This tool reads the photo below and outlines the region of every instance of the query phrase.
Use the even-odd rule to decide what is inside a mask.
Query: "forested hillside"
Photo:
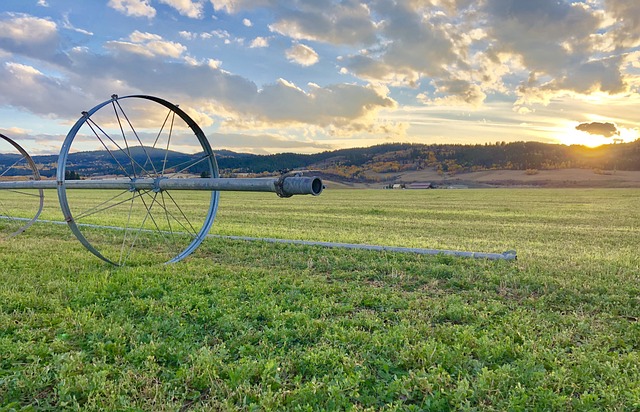
[[[318,170],[348,179],[367,181],[375,181],[380,173],[387,173],[429,169],[448,176],[471,171],[498,169],[519,170],[537,170],[579,168],[599,170],[640,170],[640,140],[630,143],[605,145],[595,148],[531,142],[523,142],[469,145],[436,144],[432,145],[397,143],[361,148],[344,149],[307,155],[303,154],[285,153],[270,155],[253,155],[222,150],[217,153],[217,162],[223,175],[234,175],[242,173],[266,174],[298,169],[311,169]],[[70,154],[69,159],[72,169],[81,176],[93,176],[103,174],[118,174],[118,167],[112,156],[103,151]],[[55,175],[57,156],[33,156],[43,175],[49,177]],[[198,159],[202,154],[191,155],[171,152],[171,156],[177,163],[188,164],[190,159]],[[15,155],[0,155],[0,173],[15,161]],[[132,148],[132,152],[144,163],[144,151]],[[199,174],[203,165],[199,164],[185,171]],[[154,157],[165,155],[161,150],[146,150]]]
[[[536,170],[578,168],[608,170],[640,170],[640,140],[632,143],[600,146],[596,148],[529,142],[504,143],[475,145],[452,145],[390,144],[380,145],[364,148],[353,148],[308,155],[286,153],[268,156],[246,155],[240,158],[233,156],[218,158],[220,168],[228,172],[245,172],[256,173],[305,168],[320,170],[345,177],[366,180],[371,179],[373,173],[384,173],[430,169],[449,175],[472,171],[496,169],[519,170]]]

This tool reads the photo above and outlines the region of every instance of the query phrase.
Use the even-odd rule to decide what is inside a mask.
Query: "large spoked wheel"
[[[35,222],[43,209],[44,195],[42,189],[22,189],[18,190],[4,190],[0,199],[0,237],[13,237],[23,232]],[[23,148],[7,136],[0,134],[0,155],[3,159],[0,163],[0,181],[19,181],[40,180],[40,175],[35,163]]]
[[[115,96],[84,113],[68,133],[59,155],[57,175],[59,202],[69,227],[84,246],[99,258],[115,265],[153,260],[167,263],[180,261],[196,249],[206,236],[215,218],[219,196],[218,192],[186,190],[136,189],[132,187],[127,190],[73,188],[69,181],[78,179],[89,180],[118,179],[130,182],[143,178],[218,177],[218,167],[209,143],[199,126],[183,111],[174,104],[154,96],[134,95],[121,97]],[[85,151],[99,151],[99,161],[89,170],[75,167]]]

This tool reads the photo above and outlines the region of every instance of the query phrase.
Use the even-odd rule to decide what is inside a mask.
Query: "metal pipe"
[[[320,178],[314,177],[287,176],[280,178],[162,178],[114,179],[92,180],[67,180],[60,182],[50,180],[28,181],[14,181],[0,182],[0,189],[54,189],[63,184],[68,189],[102,189],[133,190],[194,190],[227,191],[273,192],[285,196],[309,194],[316,196],[322,192],[323,184]]]
[[[0,189],[14,190],[27,189],[55,189],[57,186],[57,182],[52,180],[32,180],[28,181],[4,181],[0,182]]]
[[[385,252],[414,254],[427,255],[443,255],[470,258],[493,260],[517,260],[517,254],[515,250],[509,250],[502,253],[475,252],[465,251],[433,249],[386,246],[363,244],[356,244],[316,241],[311,241],[275,238],[262,238],[242,236],[208,234],[206,238],[212,238],[233,240],[240,241],[251,241],[271,243],[289,244],[309,246],[363,250]],[[119,230],[122,231],[127,229],[122,227],[88,224],[79,224],[79,226],[101,229]],[[43,223],[63,225],[67,223],[63,221],[43,220],[37,221]],[[22,220],[26,221],[29,219],[23,218],[11,218],[15,220]],[[0,220],[8,217],[0,216]]]
[[[355,244],[331,242],[315,241],[296,240],[273,238],[260,238],[240,236],[231,236],[213,235],[209,234],[208,237],[247,241],[260,241],[270,243],[278,243],[335,248],[352,249],[374,251],[428,255],[443,255],[492,260],[517,260],[517,254],[515,250],[511,250],[500,253],[476,252],[466,251],[435,249],[372,245],[366,244]]]

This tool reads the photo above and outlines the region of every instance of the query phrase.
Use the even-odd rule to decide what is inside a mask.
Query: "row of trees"
[[[446,173],[495,169],[527,170],[538,169],[586,168],[608,170],[640,170],[640,140],[632,143],[600,146],[596,148],[547,144],[536,142],[523,142],[474,145],[408,145],[380,154],[372,154],[367,160],[361,161],[365,156],[352,157],[338,160],[346,165],[356,165],[378,171],[396,171],[405,170],[409,167],[419,170],[429,168]]]
[[[463,172],[492,169],[541,170],[547,169],[584,168],[604,170],[640,170],[640,140],[632,143],[606,145],[595,148],[531,142],[500,143],[476,145],[456,145],[442,144],[432,145],[399,143],[380,145],[364,148],[352,148],[307,155],[290,153],[263,155],[241,154],[225,151],[218,154],[217,159],[221,172],[226,175],[234,173],[263,174],[295,169],[316,169],[334,173],[346,177],[370,180],[374,174],[400,172],[410,170],[430,169],[449,175]],[[76,172],[84,176],[96,174],[118,173],[118,166],[111,157],[102,152],[85,152],[71,155]],[[35,156],[34,160],[41,166],[41,174],[48,176],[55,173],[55,156]],[[186,164],[198,155],[172,154],[172,163]],[[198,163],[189,172],[205,175],[206,171],[203,163]],[[0,167],[11,159],[4,160],[0,154]]]

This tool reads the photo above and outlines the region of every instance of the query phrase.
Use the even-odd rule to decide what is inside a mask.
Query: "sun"
[[[567,145],[581,145],[589,147],[597,147],[603,145],[617,143],[626,143],[634,141],[640,138],[640,135],[637,129],[618,128],[619,134],[611,137],[607,137],[602,135],[593,134],[578,130],[575,128],[576,124],[570,124],[565,127],[556,135],[556,139],[562,144]]]

